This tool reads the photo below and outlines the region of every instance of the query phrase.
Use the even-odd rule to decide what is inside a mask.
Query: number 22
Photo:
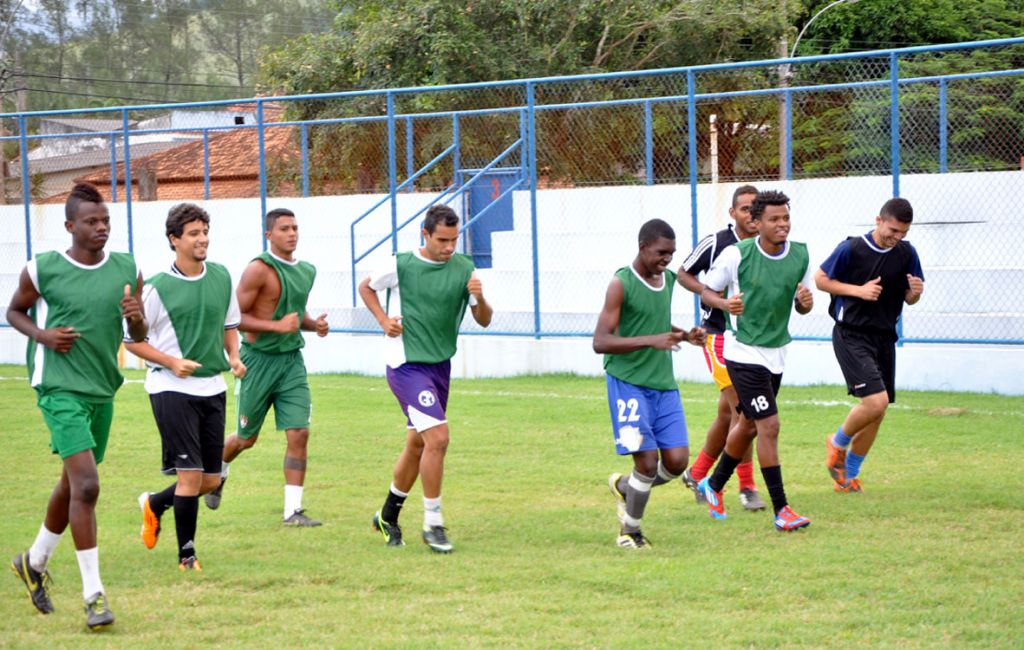
[[[617,399],[618,413],[618,422],[635,422],[641,418],[637,412],[638,408],[638,402],[635,398],[631,398],[627,402],[621,399]],[[626,411],[627,408],[630,410],[627,418]]]

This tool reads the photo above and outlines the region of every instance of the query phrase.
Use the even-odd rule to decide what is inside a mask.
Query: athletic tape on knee
[[[657,471],[658,477],[659,477],[666,482],[669,482],[678,478],[682,474],[673,474],[669,472],[664,466],[660,460],[659,461]]]
[[[655,479],[654,477],[647,477],[634,471],[630,476],[628,480],[628,485],[638,492],[649,492]]]

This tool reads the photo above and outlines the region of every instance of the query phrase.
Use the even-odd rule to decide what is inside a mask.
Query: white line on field
[[[605,402],[607,398],[603,396],[555,393],[556,392],[534,392],[501,390],[497,391],[487,391],[460,389],[456,392],[461,395],[504,397],[536,399],[550,399]],[[782,405],[797,406],[841,407],[850,408],[857,402],[842,400],[783,400],[778,401]],[[968,409],[971,414],[1001,417],[1024,417],[1024,411],[999,411]],[[888,407],[893,410],[917,411],[924,412],[930,411],[933,407],[919,407],[896,403]],[[697,403],[706,404],[717,403],[717,399],[686,397],[683,403]],[[12,377],[0,376],[0,381],[27,381],[27,377]],[[380,387],[372,387],[363,390],[371,392],[391,391]],[[144,380],[126,379],[125,384],[145,384]]]

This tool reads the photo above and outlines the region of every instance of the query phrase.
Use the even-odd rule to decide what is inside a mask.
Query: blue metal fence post
[[[891,52],[889,56],[890,62],[890,89],[891,99],[890,108],[891,130],[892,190],[894,198],[901,194],[899,185],[901,164],[900,157],[900,130],[898,72],[898,59],[895,52]],[[903,318],[901,317],[897,320],[896,327],[898,340],[897,345],[902,347],[903,327]]]
[[[111,187],[111,203],[117,203],[117,184],[116,180],[117,172],[117,157],[116,153],[117,143],[117,139],[116,135],[111,135],[110,138],[111,153],[110,166],[110,176],[112,180]]]
[[[391,207],[392,252],[397,253],[398,244],[397,239],[397,214],[396,179],[397,173],[395,131],[394,98],[393,93],[389,91],[386,95],[387,127],[388,155],[389,190]]]
[[[302,186],[302,197],[309,197],[309,159],[308,136],[308,125],[303,123],[300,127],[301,168]]]
[[[265,233],[264,218],[267,212],[267,186],[266,169],[265,148],[264,115],[263,104],[262,100],[256,100],[256,110],[258,145],[259,182],[261,206],[260,223],[260,234],[263,250],[267,251],[268,243]]]
[[[792,91],[787,88],[784,93],[785,129],[784,137],[786,142],[786,148],[784,164],[784,177],[787,181],[792,179],[792,153],[793,149],[792,142]]]
[[[519,115],[520,123],[520,138],[521,142],[520,157],[521,179],[529,179],[529,161],[528,138],[528,114],[526,110],[522,110]]]
[[[537,195],[536,127],[535,90],[532,82],[527,82],[526,86],[527,102],[527,128],[529,136],[527,145],[528,155],[528,167],[530,183],[530,205],[533,288],[534,326],[534,335],[536,339],[541,339],[541,323],[539,289],[539,285]]]
[[[411,178],[415,174],[414,159],[414,138],[413,121],[412,117],[406,117],[406,156],[407,178]],[[414,192],[415,181],[409,183],[407,190],[410,193]]]
[[[646,185],[653,185],[654,181],[653,158],[653,133],[652,104],[650,100],[646,100],[644,104],[645,130],[645,159]]]
[[[898,72],[898,59],[895,52],[891,52],[889,56],[890,62],[890,89],[891,99],[890,103],[891,135],[891,157],[893,197],[899,197],[899,182],[901,162],[900,157],[900,130]]]
[[[461,131],[459,113],[454,113],[452,119],[452,135],[454,148],[453,155],[453,182],[458,184],[458,177],[461,170]]]
[[[19,143],[21,166],[22,188],[22,195],[24,210],[25,229],[26,241],[26,260],[32,260],[32,254],[31,219],[31,204],[29,170],[28,155],[27,126],[25,116],[19,115],[17,119],[19,131]]]
[[[204,176],[204,200],[210,200],[210,160],[209,137],[209,129],[203,129],[203,154]]]
[[[698,212],[697,189],[698,178],[697,169],[698,164],[697,147],[696,104],[695,75],[692,70],[687,70],[687,131],[688,139],[690,196],[691,200],[691,246],[695,248],[698,240]],[[700,299],[695,294],[693,300],[695,317],[694,316],[695,326],[700,326]]]
[[[131,161],[129,135],[129,129],[130,127],[127,109],[122,109],[121,113],[122,121],[122,127],[124,142],[124,159],[125,181],[126,207],[128,235],[128,245],[130,254],[134,252],[133,241],[133,222],[132,199],[131,170]],[[116,176],[112,178],[112,184],[116,184],[117,180]]]
[[[940,173],[948,173],[948,134],[947,81],[942,78],[939,83],[939,169]]]

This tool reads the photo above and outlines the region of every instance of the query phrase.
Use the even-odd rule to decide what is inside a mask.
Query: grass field
[[[768,513],[750,514],[739,509],[734,483],[725,494],[729,520],[715,523],[679,483],[655,489],[644,523],[654,551],[634,554],[615,547],[615,506],[604,482],[611,471],[627,471],[629,462],[614,456],[602,379],[561,376],[455,381],[449,410],[452,432],[444,494],[445,515],[456,550],[451,556],[436,556],[417,541],[422,509],[417,485],[402,518],[410,544],[402,549],[385,548],[369,522],[385,496],[394,459],[402,446],[404,421],[382,378],[329,375],[311,377],[315,405],[305,506],[326,525],[302,530],[281,528],[283,435],[267,430],[258,445],[235,462],[221,510],[201,509],[197,545],[205,572],[184,574],[177,571],[172,513],[165,520],[164,540],[150,552],[140,542],[137,494],[169,483],[158,471],[159,439],[137,371],[119,393],[98,513],[102,574],[117,625],[95,636],[86,632],[73,544],[67,533],[51,563],[55,614],[38,616],[13,574],[0,581],[0,646],[207,647],[327,646],[706,647],[801,646],[1020,647],[1024,639],[1024,553],[1020,469],[1024,461],[1024,399],[972,394],[902,392],[863,471],[863,495],[834,495],[823,464],[825,433],[834,429],[852,402],[839,387],[783,388],[781,452],[788,493],[795,508],[814,522],[805,532],[775,533]],[[8,557],[31,544],[59,469],[22,367],[0,366],[4,453],[0,458],[1,548]],[[681,388],[695,452],[715,407],[713,386],[684,384]]]

